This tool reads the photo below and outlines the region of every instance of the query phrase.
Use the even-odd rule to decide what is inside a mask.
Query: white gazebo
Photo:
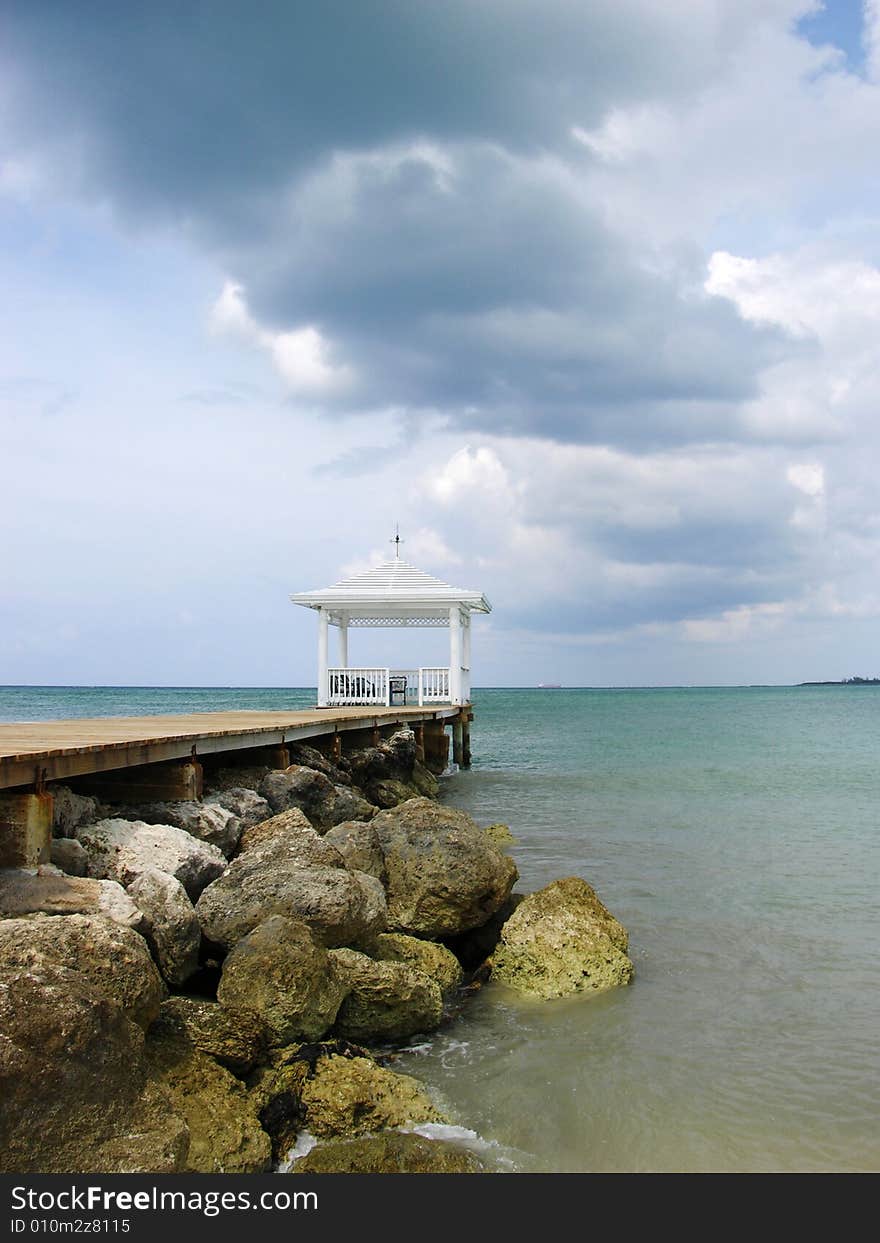
[[[323,589],[293,594],[290,598],[295,603],[319,611],[317,694],[318,706],[357,705],[430,704],[463,705],[470,701],[471,613],[490,613],[491,605],[482,592],[454,587],[396,558]],[[423,666],[416,669],[397,669],[389,667],[351,667],[348,662],[348,627],[449,627],[449,667]],[[338,665],[329,665],[328,646],[329,626],[339,628]]]

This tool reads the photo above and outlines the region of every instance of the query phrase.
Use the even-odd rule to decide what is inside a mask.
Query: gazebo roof
[[[326,588],[293,594],[290,598],[294,603],[313,608],[328,608],[331,612],[331,620],[336,622],[344,615],[353,622],[364,624],[381,624],[383,619],[400,620],[410,613],[423,624],[448,625],[448,608],[457,604],[470,611],[489,613],[492,606],[482,592],[452,586],[402,560],[391,559],[362,572],[349,576]]]

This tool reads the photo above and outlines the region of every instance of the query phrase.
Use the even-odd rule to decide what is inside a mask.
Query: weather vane
[[[399,524],[395,523],[395,537],[388,542],[395,545],[395,559],[399,559],[399,550],[401,543],[406,543],[399,537]]]

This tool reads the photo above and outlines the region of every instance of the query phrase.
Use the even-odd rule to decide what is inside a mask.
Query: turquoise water
[[[880,1165],[880,945],[877,892],[880,875],[880,688],[797,688],[477,691],[473,768],[444,781],[443,797],[484,823],[506,821],[514,832],[523,892],[565,875],[584,875],[628,930],[637,976],[633,986],[600,996],[532,1004],[490,982],[460,1019],[397,1065],[433,1085],[458,1123],[488,1140],[520,1169],[572,1171],[763,1170],[813,1171],[876,1170]],[[314,691],[0,689],[0,719],[254,707],[300,707],[313,703]]]

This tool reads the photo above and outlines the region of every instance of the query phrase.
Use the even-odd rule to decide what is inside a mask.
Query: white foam
[[[297,1136],[296,1142],[288,1151],[284,1158],[277,1167],[277,1173],[288,1173],[296,1161],[309,1153],[317,1144],[317,1138],[307,1131],[302,1131]]]

